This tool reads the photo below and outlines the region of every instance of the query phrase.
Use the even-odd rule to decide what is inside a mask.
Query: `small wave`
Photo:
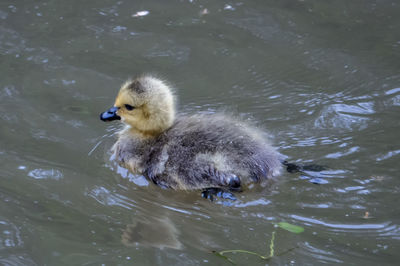
[[[385,93],[386,95],[390,95],[400,93],[400,88],[395,88],[393,89],[387,90]]]
[[[345,151],[338,152],[334,153],[328,154],[325,156],[326,158],[335,159],[343,157],[354,153],[359,151],[360,149],[360,147],[356,146],[354,147],[352,147]]]
[[[23,246],[24,242],[22,240],[20,231],[17,226],[12,223],[7,221],[0,218],[0,251],[5,250],[8,248],[16,247],[20,247]]]
[[[331,223],[322,221],[317,219],[296,215],[290,215],[291,218],[301,221],[305,223],[320,225],[329,228],[333,229],[335,231],[351,231],[355,230],[359,231],[366,230],[364,231],[374,230],[379,236],[381,233],[386,236],[389,234],[396,236],[399,239],[400,235],[399,225],[392,225],[388,222],[378,223],[369,223],[349,224]]]
[[[133,175],[133,174],[129,172],[129,170],[123,167],[119,166],[117,166],[117,173],[120,174],[121,177],[126,178],[131,182],[139,186],[147,186],[149,185],[149,181],[142,175]]]
[[[59,180],[63,178],[63,175],[61,171],[54,169],[34,169],[28,173],[28,177],[29,176],[35,179],[50,179]]]
[[[184,214],[192,215],[192,212],[177,208],[165,205],[162,205],[162,207],[163,207],[170,210]]]
[[[94,199],[98,202],[103,205],[110,206],[118,206],[122,207],[126,209],[132,209],[136,207],[136,202],[133,200],[122,195],[114,193],[107,189],[103,187],[95,187],[90,191],[85,194]]]
[[[321,112],[321,114],[315,121],[314,125],[319,128],[340,128],[349,130],[358,129],[365,129],[370,119],[368,116],[375,113],[374,108],[374,104],[371,102],[366,102],[364,103],[358,103],[357,105],[339,104],[334,104],[324,108]]]
[[[261,199],[253,200],[248,202],[235,204],[234,206],[236,207],[243,208],[251,206],[265,206],[270,204],[272,202],[269,200],[265,200],[267,199],[259,198]]]
[[[308,252],[307,256],[308,255],[310,255],[316,259],[329,263],[343,263],[343,261],[338,259],[339,258],[334,258],[334,254],[330,251],[321,249],[313,246],[308,242],[306,242],[302,245]]]
[[[382,155],[377,158],[376,161],[382,161],[390,158],[399,154],[400,154],[400,150],[393,150],[395,151],[390,151],[385,154]]]
[[[0,265],[18,266],[19,265],[38,265],[31,259],[30,259],[28,255],[24,254],[17,255],[11,254],[7,254],[7,255],[0,257]]]

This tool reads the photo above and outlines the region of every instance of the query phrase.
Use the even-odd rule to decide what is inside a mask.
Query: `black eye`
[[[135,109],[134,108],[133,106],[126,104],[125,103],[125,108],[130,111],[131,110]]]
[[[126,109],[130,111],[134,109],[135,107],[128,104],[126,104],[124,105]]]

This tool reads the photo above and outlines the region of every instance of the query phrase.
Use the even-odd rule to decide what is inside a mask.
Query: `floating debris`
[[[259,253],[252,251],[237,249],[218,251],[212,251],[213,254],[224,259],[233,264],[236,264],[233,260],[225,255],[223,254],[243,254],[254,255],[258,257],[263,260],[267,260],[267,261],[274,257],[278,257],[283,255],[296,248],[291,248],[279,254],[275,254],[275,236],[276,232],[274,231],[273,230],[269,247],[269,254],[263,255]],[[298,234],[304,232],[304,228],[300,226],[295,225],[285,222],[280,222],[274,226],[278,227],[290,232]]]
[[[370,214],[367,210],[364,215],[364,216],[361,217],[364,219],[370,219],[374,217],[370,216]]]
[[[233,11],[236,9],[234,7],[228,4],[226,4],[223,9],[225,10],[229,10]]]
[[[139,11],[134,14],[132,14],[132,17],[142,17],[148,15],[150,12],[146,10],[142,10],[144,11]]]
[[[199,15],[202,16],[209,14],[209,10],[206,8],[205,8],[199,12]]]

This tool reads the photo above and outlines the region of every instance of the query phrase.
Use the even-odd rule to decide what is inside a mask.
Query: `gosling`
[[[129,80],[122,85],[116,98],[114,106],[100,115],[102,121],[120,120],[127,125],[118,134],[118,139],[112,148],[113,156],[121,166],[126,168],[134,174],[143,175],[160,187],[178,190],[215,189],[225,191],[239,191],[253,183],[261,183],[273,179],[279,175],[282,167],[282,156],[268,141],[265,133],[243,122],[222,114],[210,114],[176,115],[175,108],[175,98],[169,85],[164,81],[148,75],[144,75],[133,80]]]

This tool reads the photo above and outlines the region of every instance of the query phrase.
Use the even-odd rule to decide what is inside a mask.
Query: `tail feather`
[[[315,164],[303,165],[305,166],[294,164],[295,163],[290,163],[285,160],[281,163],[286,166],[286,170],[290,173],[293,173],[305,171],[319,172],[328,169],[324,166]]]

